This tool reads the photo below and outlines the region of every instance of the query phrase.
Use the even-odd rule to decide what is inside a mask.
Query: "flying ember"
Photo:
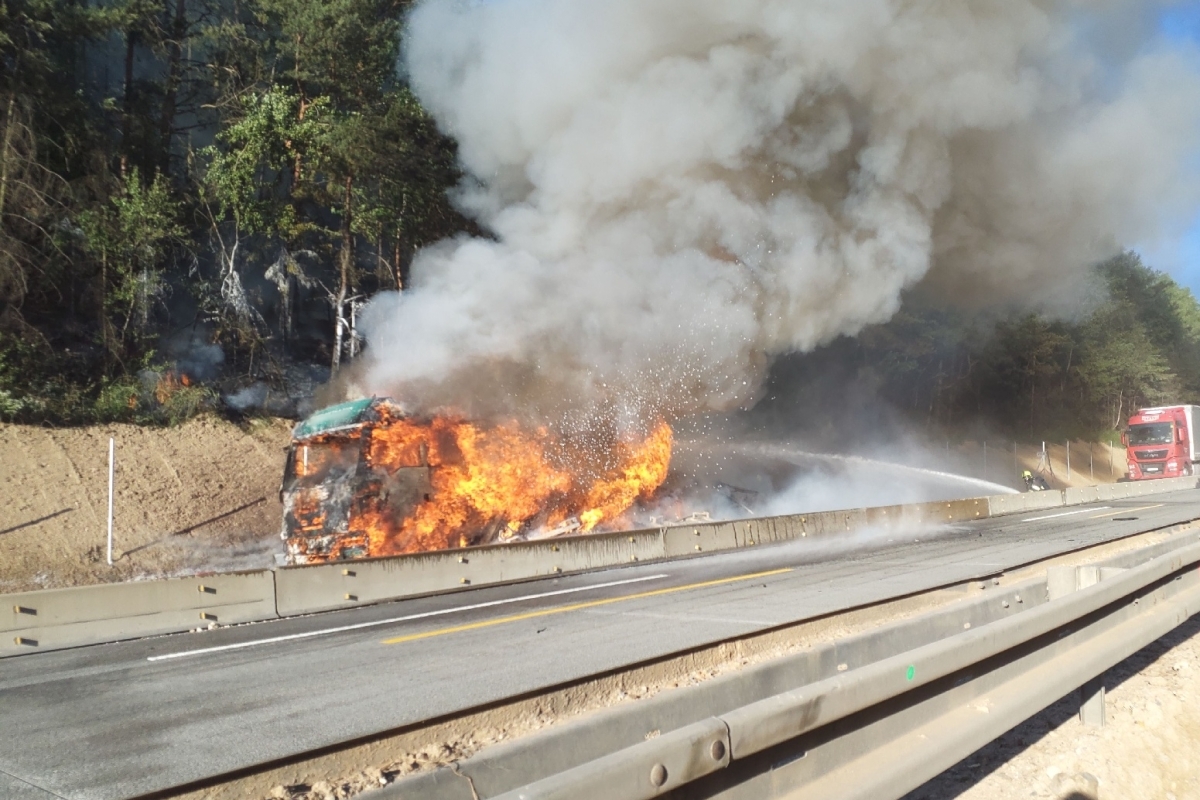
[[[346,403],[323,410],[296,428],[282,492],[285,507],[284,532],[290,561],[301,563],[408,553],[622,528],[628,524],[625,514],[640,501],[648,500],[666,478],[672,450],[672,429],[662,421],[635,437],[610,436],[599,454],[593,440],[585,452],[545,428],[525,428],[514,422],[483,424],[450,417],[408,418],[390,401],[374,399]]]

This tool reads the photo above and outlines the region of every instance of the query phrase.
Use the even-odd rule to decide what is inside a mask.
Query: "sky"
[[[1179,39],[1190,39],[1194,41],[1200,36],[1200,2],[1182,2],[1161,12],[1159,28],[1169,37]]]
[[[1143,255],[1143,260],[1148,265],[1171,273],[1176,280],[1187,287],[1200,299],[1200,214],[1198,214],[1187,233],[1177,241],[1135,248]],[[1200,46],[1200,0],[1187,0],[1162,11],[1159,18],[1159,29],[1164,36],[1171,40]]]

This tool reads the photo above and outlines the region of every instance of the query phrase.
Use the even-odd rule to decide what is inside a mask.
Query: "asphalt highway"
[[[1200,489],[1038,512],[898,534],[865,534],[837,540],[810,540],[404,601],[345,611],[209,631],[0,659],[0,797],[9,800],[111,800],[134,797],[329,746],[721,640],[877,601],[994,574],[1053,555],[1200,517]]]

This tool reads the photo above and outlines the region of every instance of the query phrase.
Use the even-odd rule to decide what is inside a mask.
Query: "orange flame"
[[[621,518],[637,501],[648,499],[665,480],[671,456],[672,429],[663,421],[639,441],[614,441],[606,458],[612,466],[593,477],[570,467],[562,441],[545,428],[525,429],[512,422],[488,426],[442,417],[425,422],[399,417],[382,420],[372,431],[364,453],[371,470],[393,475],[402,468],[428,466],[430,493],[403,519],[397,519],[378,503],[367,503],[351,527],[366,532],[371,556],[417,552],[465,546],[492,538],[511,538],[523,529],[563,527],[583,531],[620,525]]]
[[[191,386],[191,380],[188,375],[181,373],[177,375],[173,370],[166,370],[156,383],[154,394],[156,401],[161,405],[167,403],[173,395],[182,389]]]
[[[620,466],[593,484],[587,491],[585,504],[588,508],[578,515],[584,531],[592,531],[600,522],[617,518],[639,500],[646,499],[665,481],[672,451],[672,429],[664,422],[658,425],[644,441],[633,444],[619,441],[617,456]]]

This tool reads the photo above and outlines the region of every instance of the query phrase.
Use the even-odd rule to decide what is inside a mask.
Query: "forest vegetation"
[[[397,71],[407,0],[0,0],[0,419],[50,425],[119,420],[167,423],[222,404],[221,398],[251,384],[282,386],[299,365],[327,378],[359,351],[354,315],[377,291],[404,290],[413,253],[425,245],[458,232],[483,233],[453,207],[451,191],[461,179],[454,140],[438,130]],[[1190,292],[1128,251],[1094,268],[1099,298],[1072,319],[1016,312],[1000,318],[910,301],[893,320],[805,355],[782,358],[764,397],[765,411],[786,414],[844,403],[846,391],[882,399],[911,423],[945,432],[983,423],[1020,438],[1101,437],[1140,405],[1200,400],[1200,307]]]
[[[878,427],[879,422],[867,420],[882,406],[898,411],[904,424],[963,439],[991,434],[1028,441],[1073,439],[1109,442],[1137,408],[1160,404],[1191,403],[1200,400],[1200,307],[1192,293],[1165,274],[1144,265],[1137,253],[1125,252],[1094,267],[1093,288],[1073,318],[1029,313],[986,315],[910,301],[888,323],[869,327],[854,338],[844,337],[812,353],[784,358],[777,365],[760,412],[778,418],[826,420],[833,427],[825,434],[844,440],[858,438],[836,421],[854,420],[859,426]],[[821,413],[820,409],[838,409],[836,414]]]
[[[355,308],[376,291],[402,288],[413,250],[469,226],[447,200],[446,190],[458,181],[454,143],[439,132],[396,73],[403,3],[398,0],[114,0],[110,2],[0,1],[0,417],[61,422],[153,416],[164,397],[175,398],[171,415],[189,412],[214,392],[193,380],[253,378],[279,382],[288,363],[321,362],[333,369],[357,347],[351,329]],[[176,361],[193,362],[187,388],[183,366],[162,382]]]

